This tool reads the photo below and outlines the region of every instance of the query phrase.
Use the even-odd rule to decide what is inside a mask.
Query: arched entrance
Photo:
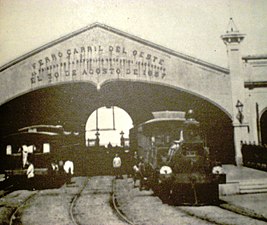
[[[261,139],[261,143],[264,144],[262,145],[267,144],[267,110],[265,110],[265,111],[262,115],[260,119],[260,123]]]
[[[78,82],[67,84],[62,84],[35,90],[18,97],[0,106],[1,123],[0,132],[1,136],[17,131],[19,128],[39,124],[48,124],[61,125],[68,130],[75,131],[84,134],[86,123],[90,115],[97,109],[103,106],[116,106],[125,110],[132,119],[133,126],[152,118],[152,112],[168,110],[171,111],[188,111],[190,108],[194,110],[196,119],[200,122],[204,133],[206,134],[206,142],[209,147],[212,155],[224,163],[234,163],[233,135],[232,122],[227,113],[226,113],[216,105],[205,98],[175,87],[146,82],[113,80],[105,83],[98,90],[92,83],[86,82]],[[85,147],[86,141],[84,135],[81,135],[80,141],[81,145]]]
[[[133,125],[133,121],[129,115],[126,111],[118,107],[114,106],[110,106],[108,107],[104,106],[97,109],[90,115],[86,123],[85,133],[86,147],[103,146],[119,146],[123,147],[125,146],[129,146],[128,140],[129,136],[129,129],[131,129]]]

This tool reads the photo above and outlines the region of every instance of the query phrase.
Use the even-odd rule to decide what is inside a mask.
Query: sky
[[[232,17],[240,33],[247,34],[241,48],[242,55],[267,54],[267,0],[0,0],[0,66],[5,64],[39,47],[94,23],[101,23],[167,48],[205,61],[213,64],[227,68],[228,66],[226,48],[220,36],[226,33],[230,17]],[[126,132],[126,127],[118,127],[116,133],[106,132],[107,137],[101,134],[102,141],[106,144],[108,137],[113,137],[114,141],[119,139],[118,132],[123,128]],[[118,118],[122,118],[125,112],[117,111]],[[126,118],[127,126],[131,127],[131,120]],[[117,126],[124,125],[116,121]],[[112,117],[105,115],[106,118],[112,119]],[[92,132],[91,137],[95,137]]]
[[[1,66],[22,55],[41,46],[59,38],[96,22],[102,23],[159,45],[203,60],[223,67],[227,67],[227,58],[226,49],[220,37],[220,36],[226,32],[229,19],[232,16],[240,32],[246,34],[246,38],[242,44],[242,55],[267,53],[267,19],[266,15],[267,9],[267,0],[104,0],[8,0],[0,0],[0,66]]]
[[[93,112],[88,119],[87,123],[86,124],[86,135],[85,140],[91,139],[95,139],[96,137],[96,132],[95,130],[98,125],[100,135],[99,137],[100,139],[100,144],[107,146],[110,142],[113,146],[120,145],[121,132],[125,133],[123,134],[124,138],[128,138],[129,136],[129,129],[133,127],[133,122],[131,118],[127,112],[122,109],[118,107],[114,107],[114,113],[113,115],[112,108],[110,108],[103,107],[98,109],[98,124],[97,126],[96,123],[96,111]],[[111,130],[114,128],[115,128],[115,130]],[[103,131],[104,129],[108,131]],[[114,125],[113,123],[114,120]],[[88,141],[86,144],[87,145]]]

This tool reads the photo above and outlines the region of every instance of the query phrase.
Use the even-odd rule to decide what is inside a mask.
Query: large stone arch
[[[31,52],[15,60],[0,68],[0,107],[1,123],[0,132],[1,136],[15,131],[21,127],[37,123],[61,124],[67,129],[84,131],[85,122],[89,115],[97,108],[104,105],[113,105],[118,106],[128,112],[135,124],[151,118],[151,112],[159,110],[178,110],[185,111],[193,109],[198,120],[203,124],[203,128],[207,134],[207,143],[211,146],[212,152],[226,163],[234,159],[233,146],[232,112],[231,87],[229,70],[154,44],[134,36],[101,24],[94,24],[90,26],[54,41]]]
[[[38,124],[61,124],[67,129],[84,132],[86,122],[90,114],[96,109],[102,106],[117,106],[123,109],[129,114],[133,121],[134,125],[138,124],[152,118],[152,111],[171,110],[187,111],[193,108],[197,120],[201,122],[203,131],[206,135],[206,141],[208,146],[210,146],[212,154],[224,162],[231,162],[234,158],[233,145],[233,137],[231,121],[229,115],[216,105],[204,98],[174,86],[164,85],[160,85],[156,83],[125,81],[124,80],[118,81],[113,80],[102,85],[100,89],[91,83],[87,82],[66,83],[37,89],[31,92],[26,93],[4,104],[0,107],[1,123],[1,136],[14,132],[21,127]],[[85,144],[85,139],[80,141]]]

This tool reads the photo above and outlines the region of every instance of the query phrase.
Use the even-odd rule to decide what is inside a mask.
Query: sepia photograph
[[[21,225],[180,225],[216,224],[233,225],[267,224],[267,0],[23,0],[0,0],[0,224]]]

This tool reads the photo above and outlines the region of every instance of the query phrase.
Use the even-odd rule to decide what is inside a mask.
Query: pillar
[[[222,39],[227,48],[228,61],[228,65],[230,72],[231,93],[232,99],[231,98],[232,104],[232,121],[234,132],[235,159],[237,166],[241,166],[242,162],[241,141],[247,140],[249,130],[246,122],[249,119],[245,117],[246,113],[245,97],[244,76],[242,69],[242,61],[241,57],[240,48],[241,43],[245,37],[245,35],[240,33],[236,27],[232,18],[230,18],[228,28],[225,34],[221,36]]]

